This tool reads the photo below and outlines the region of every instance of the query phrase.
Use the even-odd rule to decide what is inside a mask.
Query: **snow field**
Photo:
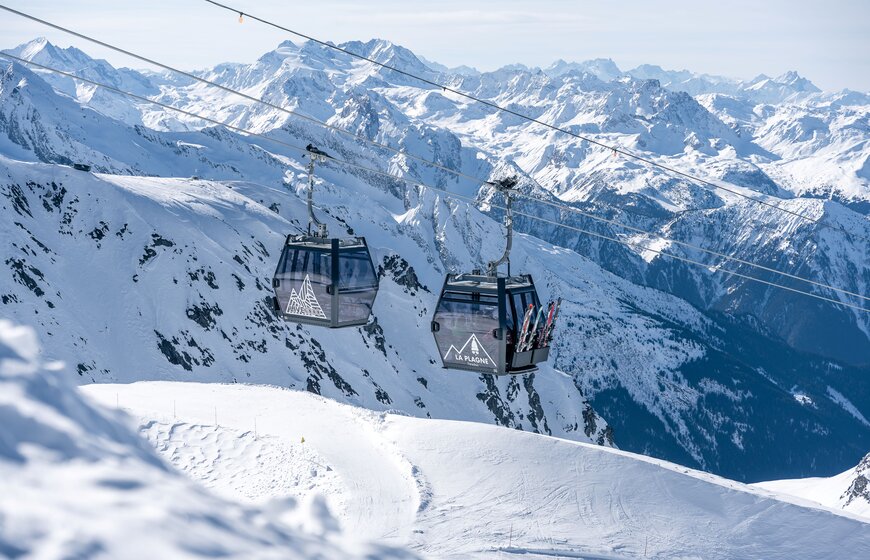
[[[350,407],[312,394],[270,387],[163,382],[144,382],[127,385],[88,385],[81,390],[107,406],[115,406],[115,399],[139,421],[143,429],[173,463],[207,484],[242,499],[295,496],[322,492],[330,506],[341,503],[336,493],[341,492],[345,505],[333,509],[343,532],[353,538],[402,545],[430,558],[559,558],[627,558],[646,557],[722,559],[753,558],[784,559],[829,557],[835,549],[844,559],[870,556],[870,525],[856,517],[778,499],[769,492],[651,458],[582,443],[474,423],[420,419]],[[197,451],[181,452],[160,442],[172,439],[205,449],[196,461],[180,459]],[[153,419],[164,416],[176,400],[178,420],[158,428]],[[278,476],[277,462],[283,458],[300,472]],[[308,460],[315,458],[333,470],[312,475]],[[255,414],[259,439],[249,440]],[[216,406],[220,428],[213,427]],[[260,466],[249,470],[232,464]],[[223,481],[226,472],[236,477]]]
[[[300,560],[349,558],[390,559],[414,557],[402,551],[343,539],[337,523],[320,497],[305,498],[302,503],[286,495],[262,504],[244,504],[221,498],[169,466],[139,434],[124,425],[129,419],[125,414],[96,405],[69,383],[70,374],[56,364],[42,364],[34,330],[0,319],[0,471],[0,558],[42,559],[103,558],[130,560],[223,558]],[[175,456],[179,463],[194,472],[234,481],[226,467],[249,468],[241,458],[275,457],[283,452],[281,445],[260,449],[247,438],[194,427],[187,439],[200,444],[183,446],[192,452]],[[281,461],[273,460],[273,472],[250,478],[256,484],[241,487],[250,495],[276,494],[276,487],[296,481],[286,475],[301,472],[306,483],[318,474],[311,468],[304,472],[294,467],[294,453],[283,471]],[[162,433],[153,423],[145,429],[163,443],[162,449],[170,458],[180,434],[172,429]],[[212,438],[232,442],[219,448],[228,455],[215,457],[202,453]],[[269,491],[257,484],[273,485]]]
[[[859,472],[860,464],[858,468],[853,468],[831,477],[819,477],[799,479],[769,481],[753,484],[754,487],[766,490],[804,502],[829,507],[835,509],[842,509],[855,515],[860,516],[870,521],[870,503],[865,499],[868,491],[866,487],[862,488],[865,498],[857,497],[848,501],[848,494],[857,476],[864,475],[866,480],[866,472]]]

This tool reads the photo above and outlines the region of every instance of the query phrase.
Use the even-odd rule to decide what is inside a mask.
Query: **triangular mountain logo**
[[[460,362],[470,366],[487,367],[496,368],[495,363],[475,334],[472,334],[458,351],[455,346],[451,345],[443,359],[446,361]]]
[[[314,318],[327,319],[327,318],[314,293],[309,276],[306,274],[301,287],[299,293],[292,289],[285,313],[289,315],[296,315]]]

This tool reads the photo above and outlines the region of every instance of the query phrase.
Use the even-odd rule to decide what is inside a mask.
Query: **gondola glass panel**
[[[288,245],[282,255],[273,282],[278,309],[285,318],[320,324],[329,321],[332,314],[332,300],[330,290],[332,283],[332,265],[331,252],[326,248],[317,248]]]
[[[378,286],[378,279],[368,252],[364,246],[360,248],[342,250],[339,254],[338,282],[339,286],[339,320],[342,325],[365,323],[372,310]]]
[[[499,327],[499,309],[496,298],[484,297],[477,301],[472,300],[471,294],[449,294],[441,300],[434,316],[434,320],[438,326],[435,337],[438,348],[446,367],[490,371],[495,374],[498,370],[500,342],[496,337]]]

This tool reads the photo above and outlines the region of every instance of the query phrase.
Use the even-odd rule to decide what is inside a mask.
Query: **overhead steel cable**
[[[870,302],[870,297],[815,281],[808,278],[782,271],[713,250],[651,232],[613,220],[590,214],[576,208],[562,205],[546,200],[529,197],[539,203],[561,209],[568,210],[594,220],[616,226],[639,234],[646,235],[681,246],[699,251],[733,262],[766,271],[821,287],[833,290],[865,300]]]
[[[28,14],[0,5],[0,8],[130,57],[248,100],[305,120],[314,124],[392,152],[415,160],[448,173],[471,181],[477,184],[493,184],[493,183],[403,150],[327,123],[316,118],[231,88],[161,62]],[[586,212],[577,208],[521,193],[516,193],[520,196],[539,203],[581,215],[590,219],[663,240],[733,262],[839,292],[868,301],[869,297],[847,290],[835,287],[801,276],[779,270],[697,245],[671,238]],[[73,75],[77,79],[83,79]]]
[[[640,243],[628,241],[527,213],[514,211],[514,214],[578,232],[632,247],[705,268],[709,271],[720,272],[781,289],[801,294],[838,305],[870,313],[870,308],[842,301],[762,279],[671,253]],[[5,52],[0,52],[1,57],[93,85],[147,103],[154,105],[253,137],[260,138],[305,154],[307,149],[273,137],[230,124],[142,96],[61,70],[27,60]],[[341,165],[396,180],[406,184],[441,193],[446,197],[464,201],[474,205],[481,204],[477,199],[453,193],[445,189],[428,185],[419,181],[330,156],[323,156],[327,159]],[[843,291],[832,286],[819,284],[833,291]],[[492,208],[506,210],[505,207],[489,203]]]
[[[840,231],[848,235],[855,235],[843,229],[829,224],[824,224],[820,220],[746,194],[720,184],[710,179],[699,177],[624,149],[569,130],[503,106],[496,103],[439,83],[435,81],[375,60],[342,47],[262,18],[213,0],[203,0],[208,3],[236,14],[242,15],[266,25],[286,32],[313,42],[327,48],[340,52],[426,84],[467,99],[567,135],[658,168],[673,174],[713,188],[722,190],[732,194],[786,213],[815,224]]]

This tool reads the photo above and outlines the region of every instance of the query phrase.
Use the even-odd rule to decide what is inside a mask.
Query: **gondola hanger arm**
[[[317,229],[315,233],[315,237],[327,238],[328,234],[327,225],[318,220],[314,212],[313,205],[314,175],[316,162],[323,162],[327,159],[333,159],[327,153],[310,144],[305,147],[309,157],[308,170],[308,187],[307,204],[309,219],[309,226],[315,225]]]

